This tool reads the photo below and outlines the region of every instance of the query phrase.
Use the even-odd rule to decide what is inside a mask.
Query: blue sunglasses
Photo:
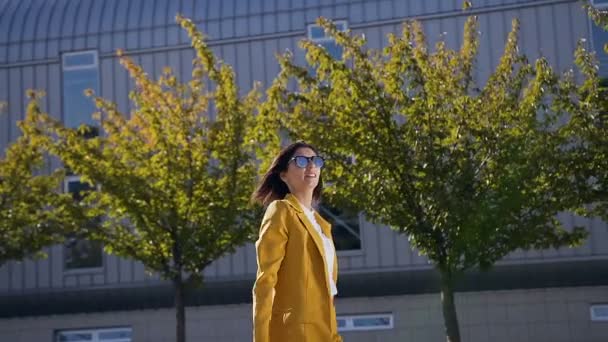
[[[324,158],[319,156],[313,156],[309,157],[305,156],[295,156],[291,158],[289,162],[294,161],[295,161],[295,165],[300,168],[305,168],[309,165],[308,164],[312,162],[315,167],[321,168],[324,166],[324,162],[325,162]]]

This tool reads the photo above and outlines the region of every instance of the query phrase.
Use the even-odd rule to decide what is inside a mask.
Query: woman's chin
[[[306,183],[307,188],[312,189],[314,189],[318,184],[318,180],[314,179],[309,179],[311,180],[305,180],[305,185]]]

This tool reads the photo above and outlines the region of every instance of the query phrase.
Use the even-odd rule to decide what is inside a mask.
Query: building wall
[[[279,71],[274,55],[290,48],[297,63],[304,63],[304,55],[296,45],[306,34],[306,27],[320,15],[336,19],[346,19],[354,34],[365,34],[371,48],[383,47],[388,33],[398,33],[403,20],[415,18],[422,21],[430,44],[443,37],[453,49],[460,45],[465,16],[460,10],[458,1],[344,0],[238,1],[138,1],[0,0],[0,99],[8,102],[7,114],[0,116],[0,153],[19,135],[15,121],[22,119],[26,106],[25,92],[29,87],[46,91],[42,106],[55,117],[62,118],[62,86],[61,53],[95,48],[99,53],[100,95],[117,102],[119,109],[129,111],[128,93],[132,83],[114,55],[114,49],[123,48],[152,76],[158,75],[164,66],[171,66],[182,79],[188,79],[193,55],[186,36],[174,23],[174,14],[179,11],[192,18],[209,37],[209,44],[219,56],[234,67],[240,89],[245,93],[256,80],[267,86]],[[577,0],[474,1],[474,14],[479,15],[481,38],[476,77],[482,84],[498,62],[513,17],[521,20],[520,49],[532,59],[544,55],[557,70],[562,71],[572,67],[572,55],[577,38],[589,38],[589,21]],[[71,272],[63,271],[63,246],[48,247],[49,258],[35,261],[10,262],[0,268],[0,295],[45,293],[65,289],[156,285],[161,282],[157,275],[146,273],[141,263],[105,254],[102,269]],[[395,270],[430,269],[429,261],[410,246],[406,238],[386,228],[362,221],[361,226],[362,250],[339,254],[340,274]],[[515,251],[500,263],[528,263],[608,258],[608,226],[599,220],[586,220],[568,213],[559,216],[566,226],[583,225],[590,231],[590,237],[580,248],[538,251]],[[255,251],[249,244],[216,261],[205,270],[205,278],[211,280],[252,279],[255,272]],[[49,169],[58,165],[49,162]]]
[[[27,88],[45,89],[47,93],[47,108],[51,114],[61,118],[61,78],[60,57],[63,52],[97,49],[101,59],[102,96],[115,100],[122,110],[128,109],[129,80],[114,56],[116,48],[136,55],[150,75],[158,75],[165,65],[173,66],[184,79],[189,76],[192,55],[186,34],[175,24],[174,17],[178,11],[194,20],[202,31],[206,33],[215,52],[235,68],[240,88],[245,92],[256,80],[267,86],[279,71],[274,55],[289,49],[295,52],[296,61],[304,63],[304,58],[296,43],[306,35],[306,27],[320,15],[335,19],[346,19],[354,34],[365,34],[371,47],[380,48],[386,41],[386,33],[399,33],[401,24],[405,19],[417,19],[423,22],[431,45],[442,36],[452,48],[458,47],[462,39],[462,29],[465,18],[458,1],[340,0],[298,0],[284,1],[238,0],[216,2],[208,1],[111,1],[33,0],[0,2],[0,100],[9,101],[8,113],[0,118],[0,151],[19,134],[14,123],[23,116],[26,103],[24,93]],[[472,14],[479,15],[482,34],[477,79],[483,82],[497,63],[513,18],[521,19],[521,48],[531,59],[544,55],[560,72],[572,66],[574,46],[578,38],[590,38],[588,19],[577,0],[517,0],[501,1],[476,1]]]
[[[7,113],[0,115],[0,154],[19,134],[15,123],[23,117],[26,106],[25,91],[29,88],[45,90],[43,107],[56,118],[63,118],[61,53],[93,49],[99,52],[100,95],[115,101],[123,112],[129,111],[128,92],[133,85],[115,57],[114,49],[123,48],[152,76],[158,75],[164,66],[170,66],[183,79],[189,78],[192,54],[186,34],[174,24],[175,13],[180,12],[193,19],[209,37],[209,43],[216,54],[234,67],[240,89],[244,94],[256,80],[266,87],[280,70],[273,56],[288,49],[294,52],[296,62],[304,64],[304,53],[298,49],[298,41],[306,36],[306,26],[320,16],[347,21],[354,34],[365,34],[371,48],[380,48],[387,42],[386,33],[400,33],[401,23],[408,18],[422,20],[430,45],[442,37],[452,49],[461,44],[465,16],[460,10],[461,1],[429,0],[178,0],[103,0],[0,0],[0,101],[8,101]],[[608,286],[457,293],[457,300],[463,341],[574,341],[578,342],[607,341],[608,323],[590,322],[589,304],[608,303]],[[521,20],[520,48],[532,60],[542,55],[560,72],[572,68],[573,52],[578,38],[590,39],[590,23],[578,0],[477,0],[471,13],[479,16],[480,48],[475,78],[482,85],[498,62],[513,18]],[[0,296],[15,297],[87,289],[137,288],[162,284],[157,275],[146,273],[140,263],[105,254],[102,269],[92,271],[64,272],[62,246],[48,247],[49,259],[34,261],[10,262],[0,268]],[[55,330],[124,326],[133,327],[135,341],[161,342],[174,340],[174,312],[168,309],[159,309],[4,319],[0,320],[0,341],[52,341]],[[394,313],[395,327],[386,331],[344,333],[345,341],[444,341],[438,294],[338,298],[338,314]],[[362,221],[361,226],[362,250],[339,255],[340,273],[355,276],[374,272],[428,270],[432,266],[411,247],[406,239],[387,228]],[[251,333],[250,304],[189,307],[188,312],[188,336],[190,340],[231,341],[249,340]],[[580,248],[536,251],[515,251],[498,264],[531,264],[540,268],[545,263],[592,260],[603,262],[608,259],[608,225],[598,220],[587,220],[567,213],[559,216],[567,227],[583,225],[591,232],[589,238]],[[255,251],[249,243],[232,254],[218,260],[205,270],[206,280],[252,280],[255,272]],[[58,165],[49,162],[49,170]]]
[[[103,268],[88,270],[64,271],[63,256],[64,250],[62,246],[55,246],[48,249],[50,257],[40,260],[30,260],[9,262],[0,268],[0,295],[39,293],[63,289],[136,286],[156,285],[163,283],[157,275],[146,273],[142,264],[130,259],[124,259],[111,255],[104,255]],[[430,269],[431,265],[426,257],[420,255],[412,248],[404,235],[400,235],[386,227],[363,222],[361,228],[362,250],[346,252],[339,256],[339,269],[341,274],[381,271]],[[608,261],[608,228],[605,223],[597,219],[591,220],[579,218],[568,215],[565,220],[567,225],[579,224],[587,227],[591,234],[581,247],[543,250],[515,251],[498,263],[498,265],[577,261],[604,259]],[[253,245],[250,243],[238,249],[234,253],[221,258],[206,268],[204,272],[206,280],[234,280],[253,279],[256,271],[255,251]]]
[[[605,342],[608,335],[608,321],[594,323],[590,319],[590,305],[599,301],[608,302],[608,287],[553,288],[524,290],[457,293],[456,300],[463,342],[536,342],[540,341],[563,342]],[[421,342],[445,342],[439,294],[425,294],[420,295],[362,298],[339,298],[336,302],[338,315],[373,313],[392,313],[394,318],[394,328],[389,330],[342,332],[345,342]],[[26,342],[51,341],[56,330],[130,326],[133,330],[133,341],[160,342],[174,341],[174,311],[170,309],[161,310],[129,311],[40,317],[0,320],[0,340]],[[193,341],[238,342],[251,340],[251,304],[237,305],[192,307],[187,309],[187,339]]]

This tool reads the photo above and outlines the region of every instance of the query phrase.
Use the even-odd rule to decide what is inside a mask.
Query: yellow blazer
[[[258,267],[257,276],[253,289],[253,342],[338,342],[343,340],[337,333],[336,314],[330,292],[328,273],[326,269],[324,248],[321,238],[302,210],[298,201],[293,195],[288,194],[285,199],[273,201],[267,208],[261,225],[259,238],[256,242],[257,263]],[[327,237],[331,238],[331,225],[315,212],[315,217]],[[337,283],[337,256],[335,256],[333,276]]]

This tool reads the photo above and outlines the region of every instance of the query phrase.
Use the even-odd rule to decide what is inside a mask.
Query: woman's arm
[[[257,262],[258,267],[256,280],[253,289],[253,326],[254,342],[269,342],[269,325],[271,317],[274,293],[274,288],[277,281],[277,274],[285,254],[285,247],[288,237],[285,218],[288,210],[285,203],[278,201],[274,201],[269,206],[266,211],[261,225],[259,237],[255,244],[256,248]]]

